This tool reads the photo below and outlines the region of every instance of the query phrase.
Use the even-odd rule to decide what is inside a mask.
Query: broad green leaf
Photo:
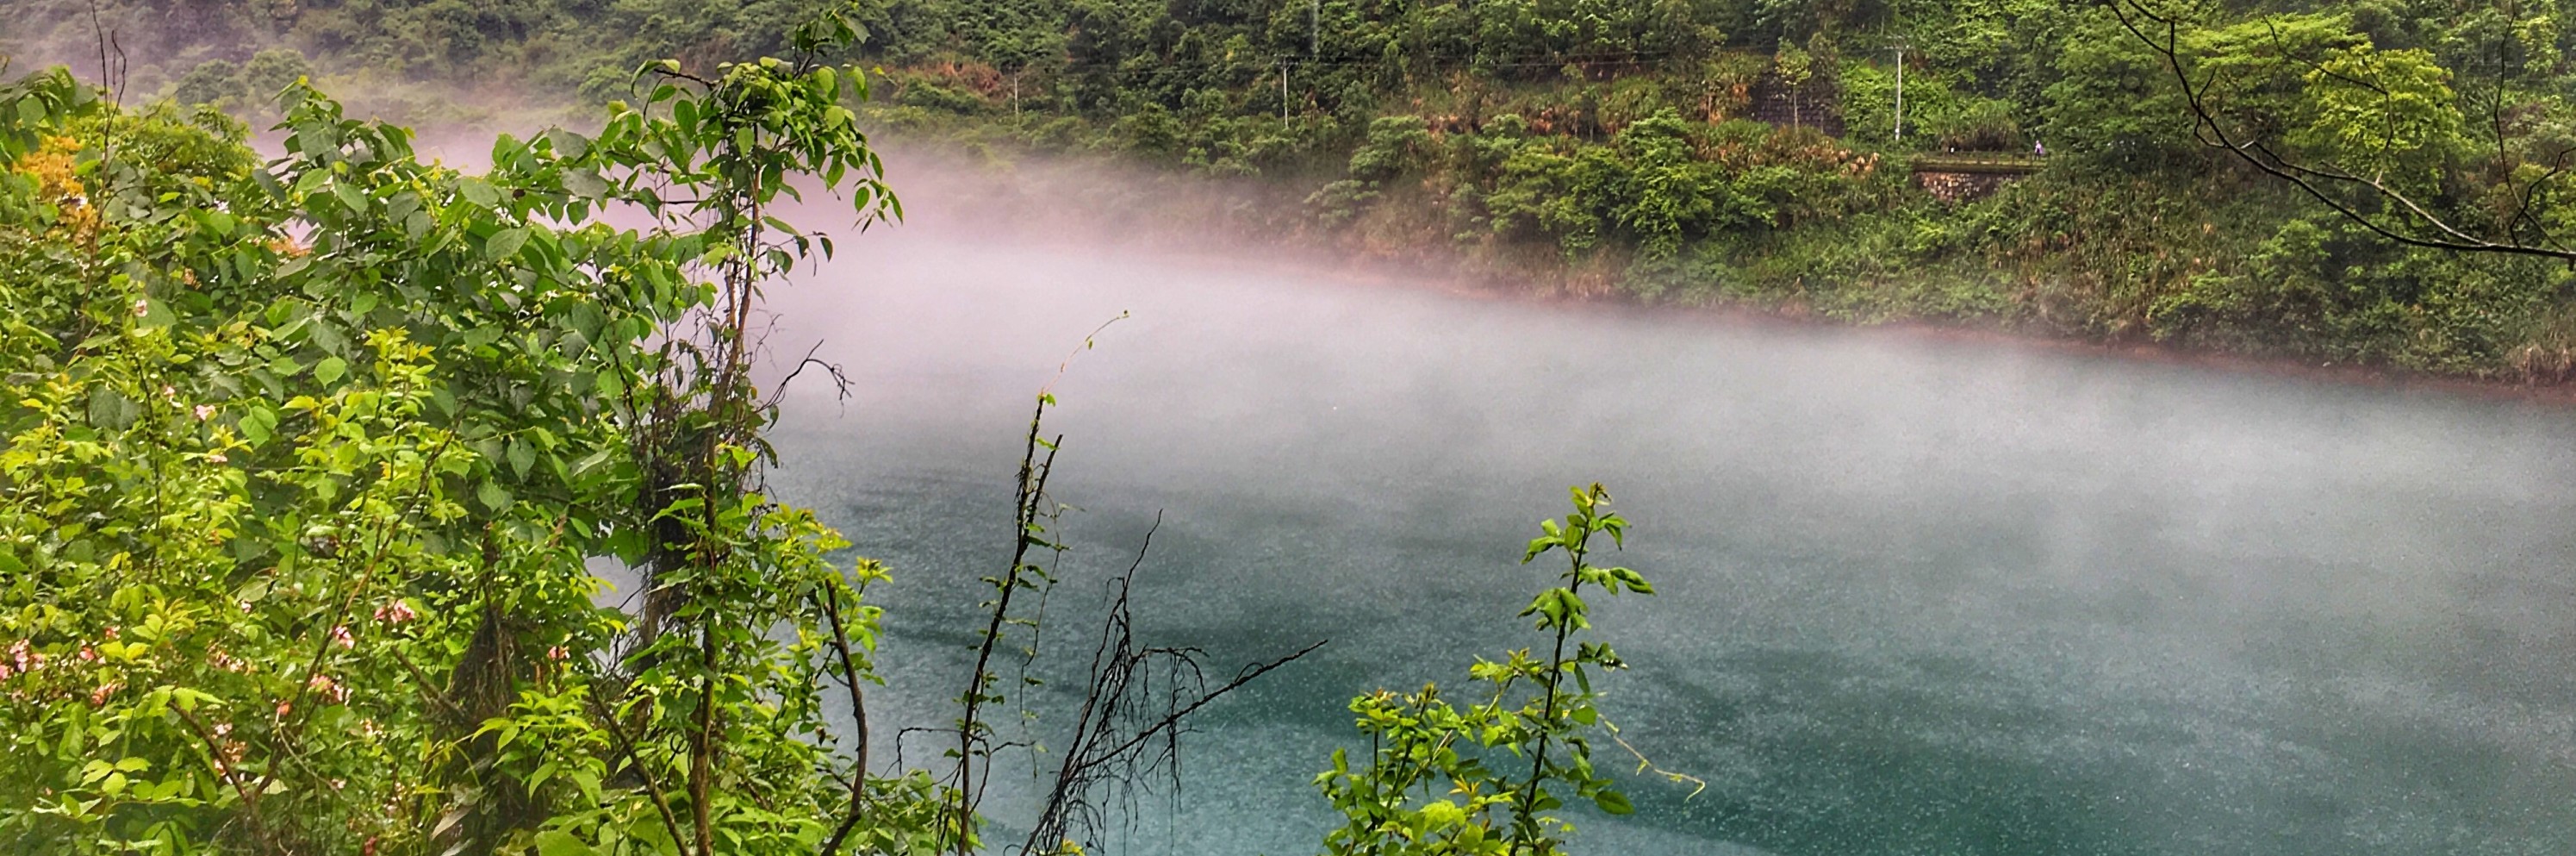
[[[523,440],[513,439],[507,445],[506,459],[515,474],[524,479],[535,458],[535,451],[530,444]]]
[[[256,405],[244,413],[237,421],[236,425],[242,436],[254,446],[266,443],[273,434],[278,422],[278,415],[275,410],[263,405]]]
[[[525,228],[510,228],[497,231],[487,239],[485,245],[485,257],[493,261],[503,261],[514,257],[529,238],[529,230]]]
[[[488,208],[498,204],[499,194],[489,183],[479,178],[464,177],[457,180],[458,193],[467,201],[477,206]]]
[[[333,184],[332,191],[336,199],[353,213],[363,215],[368,210],[370,199],[362,188],[343,182]]]
[[[485,480],[477,487],[476,498],[493,512],[505,511],[513,503],[513,495],[494,481]]]
[[[315,379],[325,385],[334,384],[347,373],[347,364],[345,360],[336,356],[325,358],[316,364],[313,369]]]

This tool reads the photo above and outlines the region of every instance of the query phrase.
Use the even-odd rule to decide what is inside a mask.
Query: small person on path
[[[2035,140],[2034,145],[2034,156],[2044,158],[2048,154],[2043,143]]]

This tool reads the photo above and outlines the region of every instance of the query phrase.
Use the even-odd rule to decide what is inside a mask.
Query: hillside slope
[[[1916,3],[1833,0],[1522,0],[1429,4],[1339,0],[865,0],[858,57],[882,67],[872,119],[913,136],[997,154],[1088,152],[1194,174],[1265,177],[1301,202],[1240,213],[1250,223],[1379,256],[1419,258],[1538,289],[1666,303],[1727,305],[1855,322],[1911,319],[2513,381],[2563,382],[2576,362],[2568,267],[2548,258],[2409,247],[2382,234],[2434,234],[2381,193],[2347,183],[2314,197],[2202,144],[2173,70],[2213,82],[2198,101],[2216,124],[2295,161],[2399,190],[2443,224],[2484,240],[2556,247],[2576,122],[2567,101],[2570,39],[2552,2],[2133,3],[2123,13],[2174,16],[2175,68],[2102,4],[2023,0]],[[476,100],[622,98],[636,57],[671,55],[702,66],[763,50],[817,0],[700,4],[672,0],[230,4],[131,0],[107,5],[106,20],[152,57],[128,74],[134,90],[256,110],[258,92],[298,73],[320,73],[327,86],[405,92],[391,107],[431,118],[475,115]],[[86,4],[40,0],[1,37],[67,54],[91,33]],[[438,92],[471,93],[466,108],[439,113]]]

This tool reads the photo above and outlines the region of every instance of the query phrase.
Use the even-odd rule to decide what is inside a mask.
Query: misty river
[[[1308,783],[1356,735],[1344,706],[1356,692],[1464,684],[1471,659],[1541,642],[1517,612],[1553,571],[1516,561],[1540,518],[1563,513],[1567,485],[1603,481],[1635,526],[1620,562],[1655,580],[1659,597],[1594,598],[1597,627],[1633,666],[1608,680],[1606,710],[1632,744],[1707,790],[1626,776],[1637,813],[1617,819],[1577,810],[1576,852],[1603,854],[2190,854],[2569,854],[2576,839],[2576,423],[2560,408],[2125,361],[2007,345],[1491,299],[1217,252],[1170,256],[941,209],[938,189],[910,190],[911,223],[842,242],[842,259],[778,296],[777,352],[840,362],[855,384],[846,402],[800,380],[780,429],[776,492],[818,510],[897,576],[869,593],[889,614],[871,715],[886,760],[898,727],[947,725],[967,672],[980,583],[1008,562],[1012,476],[1033,396],[1090,330],[1127,310],[1055,385],[1064,450],[1054,482],[1073,549],[1049,606],[1050,686],[1032,693],[1040,735],[1070,722],[1062,694],[1094,645],[1104,579],[1127,566],[1158,513],[1162,521],[1136,586],[1147,641],[1204,647],[1217,674],[1327,638],[1329,645],[1205,711],[1182,746],[1182,800],[1147,795],[1109,843],[1115,854],[1311,854],[1337,819]],[[1026,771],[1003,770],[988,808],[1006,839],[1027,799]],[[939,745],[916,735],[902,749],[911,763],[937,763]]]

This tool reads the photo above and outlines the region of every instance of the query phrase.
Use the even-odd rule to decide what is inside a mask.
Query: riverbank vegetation
[[[1154,4],[1118,15],[1081,5],[1063,13],[1062,53],[1024,63],[994,60],[1003,38],[963,22],[942,39],[889,12],[884,55],[898,70],[889,122],[997,145],[1112,150],[1202,173],[1270,175],[1309,186],[1302,226],[1324,239],[1395,255],[1434,255],[1490,277],[1651,302],[1730,305],[1854,322],[1911,319],[2458,375],[2550,382],[2567,378],[2569,276],[2560,239],[2567,152],[2566,35],[2547,4],[1987,3]],[[2324,173],[2315,195],[2206,144],[2221,138]],[[2438,227],[2559,252],[2516,256],[2403,243],[2450,237]],[[2179,49],[2160,54],[2153,14],[2167,16]]]
[[[2552,2],[2380,0],[2371,3],[1727,0],[1545,1],[1401,4],[1270,0],[868,0],[851,7],[862,37],[841,57],[870,64],[885,78],[871,122],[1009,160],[1030,153],[1092,152],[1189,173],[1257,177],[1293,189],[1294,211],[1234,209],[1262,230],[1548,290],[1660,303],[1723,305],[1864,323],[1898,318],[2537,383],[2576,377],[2576,320],[2563,244],[2571,109],[2564,96],[2571,38]],[[484,110],[472,96],[432,107],[406,86],[432,79],[489,99],[621,97],[637,61],[671,55],[691,67],[774,51],[805,3],[568,2],[194,4],[131,0],[103,5],[125,43],[156,46],[130,88],[241,107],[309,68],[431,120]],[[93,27],[87,5],[41,0],[10,38],[87,49]],[[2305,189],[2209,142],[2316,170]],[[2470,242],[2540,248],[2533,254],[2460,252]]]

